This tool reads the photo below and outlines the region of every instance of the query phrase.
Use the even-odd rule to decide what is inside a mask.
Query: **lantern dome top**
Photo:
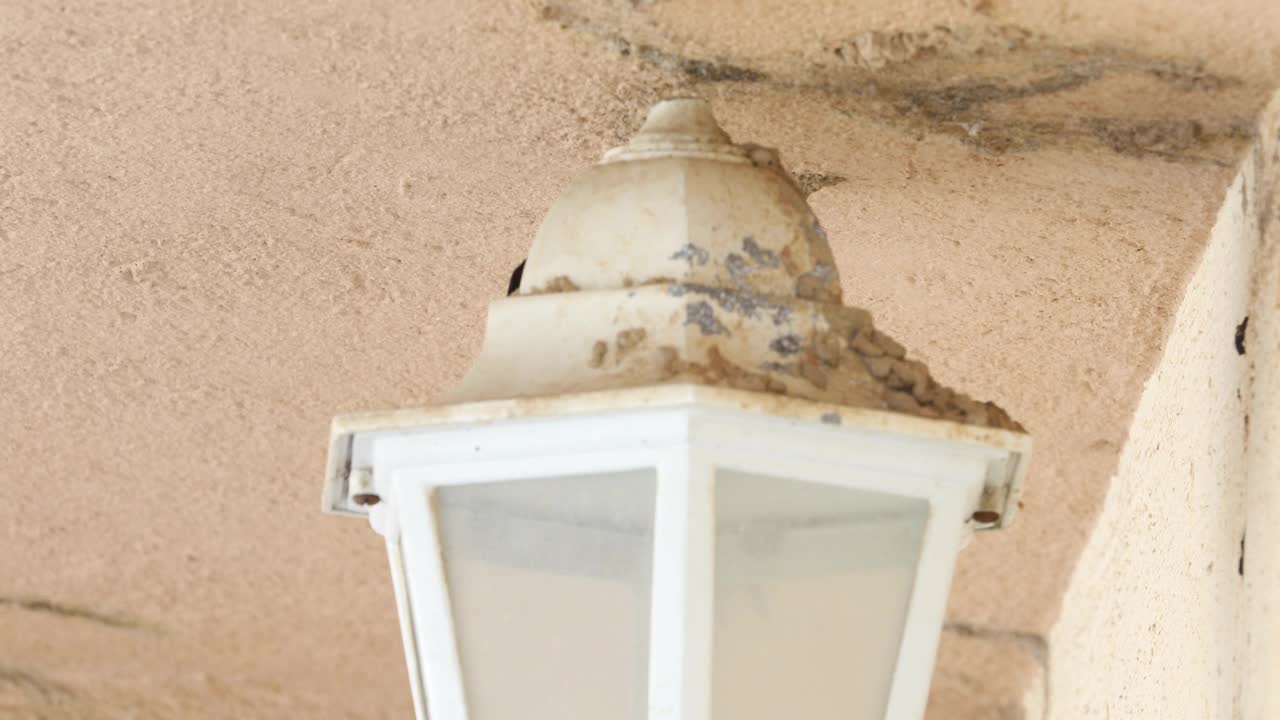
[[[845,407],[875,409],[1019,433],[1023,429],[995,404],[979,402],[934,382],[924,364],[907,357],[904,347],[874,327],[868,311],[843,305],[838,274],[826,234],[773,150],[732,142],[703,100],[682,97],[657,104],[636,136],[572,182],[549,211],[532,244],[519,293],[491,304],[484,346],[469,375],[448,399],[453,402],[539,398],[576,393],[682,384],[732,388]]]
[[[606,152],[603,161],[575,179],[549,211],[537,233],[524,272],[525,294],[548,291],[616,289],[667,282],[677,282],[777,297],[840,303],[840,285],[829,246],[815,216],[771,149],[733,144],[716,122],[705,100],[684,98],[658,103],[629,144]]]

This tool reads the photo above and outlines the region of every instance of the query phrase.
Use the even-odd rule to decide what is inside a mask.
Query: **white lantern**
[[[638,136],[579,179],[552,208],[534,241],[520,293],[492,304],[484,348],[469,376],[444,406],[337,417],[334,422],[324,498],[325,511],[366,515],[387,542],[417,717],[435,720],[642,720],[910,719],[922,717],[956,554],[973,530],[1002,527],[1012,519],[1031,439],[999,409],[940,387],[860,310],[841,306],[839,283],[824,234],[773,152],[730,143],[702,101],[683,99],[658,104]]]

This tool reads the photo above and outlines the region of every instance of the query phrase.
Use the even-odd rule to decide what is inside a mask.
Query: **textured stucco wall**
[[[1265,696],[1277,652],[1274,619],[1265,619],[1274,600],[1276,543],[1271,529],[1278,521],[1275,492],[1277,394],[1274,387],[1277,366],[1275,281],[1277,256],[1272,244],[1263,241],[1280,167],[1270,156],[1277,127],[1270,113],[1263,118],[1250,155],[1227,193],[1204,255],[1188,285],[1157,368],[1146,384],[1098,523],[1078,563],[1058,621],[1050,635],[1045,676],[1027,703],[1055,720],[1099,717],[1201,720],[1205,718],[1268,718]],[[1259,705],[1248,715],[1243,695],[1247,678]],[[1255,593],[1258,610],[1249,611],[1247,589]]]
[[[1233,184],[1200,267],[1191,280],[1158,368],[1147,383],[1099,521],[1078,564],[1057,625],[1049,638],[1050,718],[1231,718],[1239,679],[1239,637],[1244,583],[1237,569],[1244,523],[1244,419],[1248,387],[1247,362],[1234,349],[1235,328],[1248,312],[1251,249],[1244,238],[1241,180]]]
[[[0,413],[5,432],[0,485],[0,712],[26,718],[405,717],[409,704],[384,551],[368,527],[318,515],[316,504],[329,417],[343,411],[428,404],[457,382],[477,348],[487,300],[500,295],[545,209],[578,170],[635,129],[642,112],[659,95],[693,93],[707,97],[734,138],[776,146],[805,183],[831,239],[848,302],[867,307],[945,383],[1001,402],[1036,435],[1037,448],[1018,524],[975,541],[961,557],[929,713],[940,720],[1011,717],[1046,654],[1046,634],[1102,504],[1141,392],[1280,66],[1280,6],[1272,0],[1027,0],[681,2],[592,0],[331,3],[318,0],[55,3],[9,0],[0,4]]]
[[[1251,230],[1256,238],[1257,256],[1253,278],[1253,297],[1246,337],[1252,384],[1251,400],[1247,412],[1247,469],[1245,569],[1246,593],[1245,619],[1246,637],[1244,650],[1247,660],[1243,698],[1244,720],[1267,720],[1280,716],[1280,97],[1275,98],[1264,114],[1258,139],[1250,155]]]

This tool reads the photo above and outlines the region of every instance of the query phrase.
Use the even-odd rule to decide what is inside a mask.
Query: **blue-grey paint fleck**
[[[685,260],[691,265],[703,266],[709,261],[709,255],[708,251],[691,243],[687,243],[670,257],[670,259],[677,260]]]
[[[725,288],[696,283],[674,283],[668,287],[668,294],[679,297],[689,294],[700,295],[706,297],[717,305],[723,311],[741,315],[751,319],[756,319],[763,315],[767,314],[776,327],[789,321],[791,311],[789,307],[772,301],[766,296],[746,290]]]
[[[752,236],[746,236],[743,241],[743,249],[754,262],[759,265],[770,268],[776,268],[780,266],[780,261],[777,255],[773,251],[762,248],[758,245]]]
[[[726,268],[730,276],[735,282],[739,282],[743,276],[750,274],[752,272],[752,268],[748,266],[745,259],[740,255],[736,253],[731,253],[726,257],[725,264]]]
[[[776,338],[770,342],[769,346],[772,350],[780,355],[786,356],[795,354],[799,352],[802,346],[801,338],[793,333]]]
[[[687,305],[685,325],[696,325],[701,331],[703,335],[728,335],[730,331],[716,318],[714,309],[708,301],[697,301]]]

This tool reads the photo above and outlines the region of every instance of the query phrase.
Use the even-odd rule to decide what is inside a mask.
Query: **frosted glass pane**
[[[713,686],[713,717],[717,720],[776,720],[783,717],[811,720],[883,720],[930,506],[925,500],[721,470],[716,479],[716,554]]]
[[[655,472],[648,470],[600,475],[499,482],[439,488],[436,492],[436,509],[471,720],[562,720],[566,718],[611,718],[639,720],[645,716],[655,489]]]

